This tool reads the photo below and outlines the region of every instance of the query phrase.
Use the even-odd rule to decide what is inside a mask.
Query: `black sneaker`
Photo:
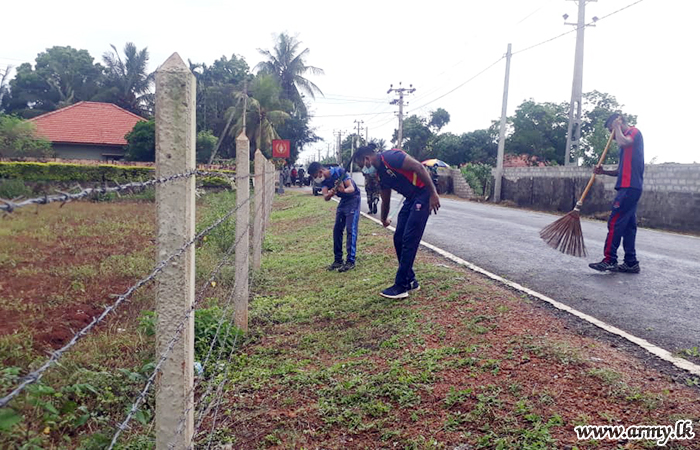
[[[382,291],[381,291],[380,295],[387,298],[396,299],[408,298],[408,289],[395,285],[394,285]]]
[[[603,272],[608,271],[613,271],[613,272],[618,270],[618,266],[617,263],[612,263],[604,259],[601,262],[589,264],[589,267],[595,270]]]
[[[420,290],[420,286],[419,282],[415,279],[411,281],[409,285],[408,292],[416,292]]]
[[[618,266],[617,270],[620,272],[627,273],[640,273],[640,267],[638,262],[634,264],[630,265],[626,262],[623,262],[622,264]]]
[[[332,271],[340,269],[343,265],[343,264],[344,263],[335,261],[334,263],[327,267],[328,272],[329,271]]]
[[[355,262],[347,262],[341,266],[338,270],[338,272],[346,272],[355,268]]]

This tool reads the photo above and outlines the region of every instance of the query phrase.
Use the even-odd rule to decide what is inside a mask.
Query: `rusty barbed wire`
[[[43,205],[56,202],[66,203],[71,201],[83,199],[92,195],[112,193],[119,193],[126,190],[143,189],[150,187],[184,178],[195,176],[224,177],[237,180],[241,178],[251,177],[249,176],[238,176],[234,173],[228,174],[224,172],[211,172],[196,170],[184,172],[165,177],[156,178],[146,181],[132,182],[121,185],[115,181],[111,181],[117,186],[109,187],[105,186],[93,188],[82,188],[79,184],[75,187],[80,188],[80,192],[74,193],[57,191],[59,194],[45,195],[24,200],[18,199],[9,200],[5,199],[0,199],[0,211],[11,213],[17,209],[32,205]]]
[[[116,444],[119,437],[127,428],[129,423],[139,409],[141,404],[146,397],[161,367],[167,359],[175,344],[179,338],[189,317],[196,309],[203,296],[207,284],[204,284],[200,290],[199,294],[178,325],[175,330],[172,337],[166,346],[165,350],[161,356],[146,384],[140,394],[132,404],[126,417],[118,427],[107,450],[111,450]],[[226,256],[230,255],[243,237],[243,234],[237,241],[232,244],[222,261],[226,260]],[[220,271],[224,264],[222,263],[217,266],[214,272]],[[245,202],[232,210],[234,212],[238,210]],[[215,276],[215,273],[209,279],[207,283],[211,282]],[[194,388],[187,395],[192,395]],[[246,228],[251,228],[249,223]]]
[[[61,358],[63,354],[71,348],[81,339],[85,336],[112,312],[117,308],[137,290],[154,279],[170,262],[184,253],[186,249],[205,236],[234,214],[236,211],[249,202],[252,197],[250,197],[245,201],[237,206],[195,236],[176,251],[166,258],[158,263],[148,276],[143,278],[133,285],[124,293],[118,296],[117,300],[111,305],[105,308],[103,312],[77,333],[73,337],[67,344],[54,352],[49,359],[36,370],[25,376],[23,381],[9,394],[0,399],[0,408],[5,406],[28,386],[39,381],[45,372]]]

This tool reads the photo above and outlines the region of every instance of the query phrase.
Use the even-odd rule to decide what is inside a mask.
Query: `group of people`
[[[393,239],[398,266],[393,285],[381,291],[380,295],[393,299],[404,298],[421,288],[412,267],[430,214],[436,214],[440,208],[440,198],[430,172],[423,164],[401,150],[392,150],[377,152],[373,143],[356,150],[352,158],[354,163],[361,167],[367,183],[373,183],[368,189],[367,201],[371,211],[376,212],[376,196],[381,197],[380,221],[387,228],[391,223],[389,216],[392,189],[405,197],[404,202],[399,213]],[[644,164],[643,141],[641,133],[637,128],[628,125],[620,114],[613,114],[606,122],[606,126],[620,147],[619,169],[608,171],[596,166],[595,173],[617,177],[617,193],[608,222],[608,232],[604,249],[604,258],[601,262],[589,264],[591,268],[600,271],[615,271],[629,273],[640,273],[635,247],[636,229],[636,208],[642,192]],[[358,187],[343,167],[324,167],[320,162],[313,162],[307,170],[314,182],[322,186],[322,192],[326,202],[336,195],[340,198],[333,233],[333,246],[334,260],[327,270],[345,272],[353,269],[355,265],[361,197]],[[625,251],[624,262],[618,265],[617,250],[622,242]],[[343,237],[346,233],[346,258],[343,262]]]
[[[306,172],[302,166],[291,165],[287,165],[283,167],[281,172],[281,176],[284,181],[284,185],[287,187],[295,186],[297,185],[301,187],[305,184],[305,178]]]

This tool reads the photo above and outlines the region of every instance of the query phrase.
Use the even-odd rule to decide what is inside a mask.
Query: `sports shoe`
[[[328,271],[333,271],[339,269],[343,266],[343,263],[341,262],[336,261],[329,266],[327,268]]]
[[[596,263],[591,263],[590,262],[589,267],[595,270],[603,272],[608,271],[613,271],[613,272],[618,270],[618,266],[617,263],[612,263],[604,259],[600,262]]]
[[[394,285],[382,291],[381,291],[380,295],[387,298],[396,299],[408,298],[408,289]]]
[[[622,264],[618,266],[617,270],[620,272],[625,273],[640,273],[640,267],[638,262],[630,266],[627,262],[623,262]]]
[[[344,264],[338,270],[338,272],[346,272],[355,268],[355,262],[351,262],[349,261]]]
[[[419,289],[420,291],[420,286],[419,282],[415,279],[411,281],[409,285],[408,292],[417,292]]]

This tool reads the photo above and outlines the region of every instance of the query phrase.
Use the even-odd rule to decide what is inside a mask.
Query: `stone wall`
[[[638,209],[638,218],[640,225],[650,227],[681,231],[700,232],[700,164],[661,164],[645,166],[644,191]],[[590,178],[591,167],[529,167],[504,169],[504,177],[502,191],[502,199],[511,201],[520,206],[549,211],[567,212],[572,209]],[[600,175],[596,180],[584,203],[582,214],[605,216],[615,195],[615,177]],[[606,166],[608,170],[617,166]]]

